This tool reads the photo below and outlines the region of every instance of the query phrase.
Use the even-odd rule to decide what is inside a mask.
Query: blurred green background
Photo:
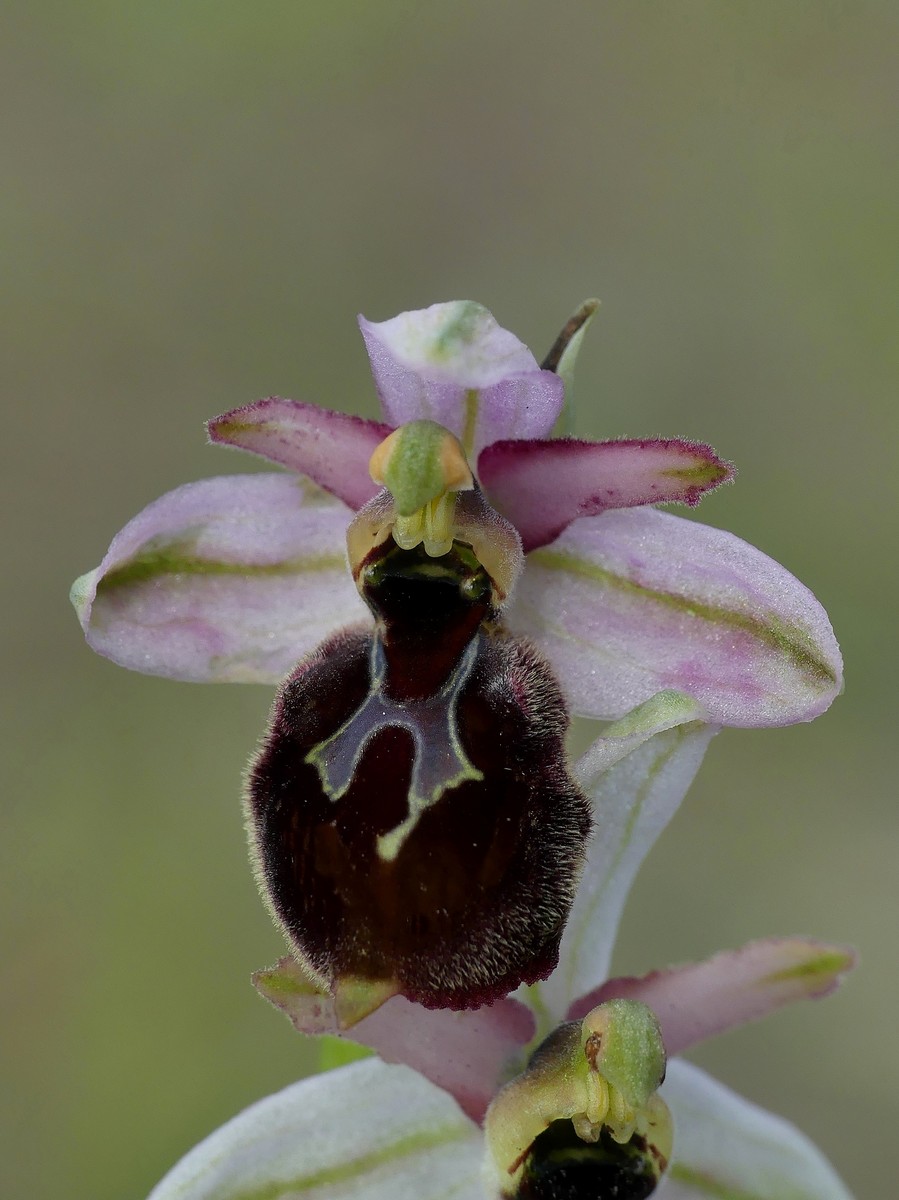
[[[644,868],[625,919],[616,966],[634,972],[775,933],[812,933],[860,946],[864,968],[825,1004],[800,1006],[707,1045],[695,1058],[744,1093],[794,1119],[825,1148],[859,1196],[889,1195],[896,1121],[897,849],[893,634],[896,619],[897,101],[899,10],[894,3],[514,0],[436,4],[404,2],[11,0],[0,47],[4,124],[2,207],[5,550],[3,818],[3,1119],[0,1194],[15,1199],[138,1200],[184,1150],[247,1103],[310,1070],[314,1053],[249,987],[249,973],[282,952],[250,878],[239,809],[240,774],[265,720],[271,693],[262,687],[196,687],[128,674],[87,651],[65,597],[71,578],[96,564],[117,528],[159,493],[193,478],[255,467],[252,460],[204,447],[203,418],[272,392],[373,415],[376,404],[354,314],[380,319],[445,298],[477,298],[542,356],[573,305],[595,293],[604,304],[580,359],[575,427],[580,435],[679,435],[708,440],[741,468],[737,484],[703,503],[701,519],[732,530],[787,564],[827,605],[848,661],[846,695],[814,726],[721,735],[681,813]]]

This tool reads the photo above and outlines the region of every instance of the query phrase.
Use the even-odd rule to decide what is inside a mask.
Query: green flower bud
[[[653,1193],[670,1159],[672,1144],[671,1114],[656,1092],[663,1079],[666,1059],[658,1022],[649,1007],[632,1000],[611,1000],[592,1010],[582,1021],[563,1024],[536,1050],[526,1070],[498,1093],[487,1114],[485,1127],[494,1186],[501,1195],[516,1200],[549,1200],[560,1196],[588,1200],[607,1195],[627,1200],[642,1200]]]

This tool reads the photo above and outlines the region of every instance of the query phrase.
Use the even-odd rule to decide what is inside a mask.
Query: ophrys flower
[[[248,804],[262,883],[306,969],[360,1010],[397,991],[428,1004],[463,1007],[484,1002],[552,970],[589,823],[564,763],[565,700],[584,715],[614,718],[662,687],[689,693],[708,722],[754,725],[808,719],[826,707],[839,685],[839,653],[821,606],[786,571],[730,535],[654,511],[651,501],[695,501],[731,471],[708,447],[678,439],[591,443],[546,437],[558,415],[589,304],[567,326],[544,368],[478,304],[452,303],[362,327],[385,415],[396,428],[276,398],[210,421],[211,439],[255,451],[302,474],[236,477],[188,485],[152,505],[117,537],[101,567],[75,585],[74,598],[92,645],[126,665],[190,679],[274,679],[291,672],[279,695],[266,748],[253,770]],[[556,673],[561,693],[544,663],[518,638],[529,634]],[[519,537],[530,558],[520,580]],[[341,547],[349,525],[350,574]]]

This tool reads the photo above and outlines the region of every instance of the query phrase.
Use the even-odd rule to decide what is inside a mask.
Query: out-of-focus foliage
[[[65,599],[69,580],[98,561],[111,535],[141,506],[175,483],[253,465],[203,445],[202,419],[269,392],[373,414],[376,406],[354,312],[378,319],[441,299],[474,297],[541,353],[576,301],[595,293],[605,302],[581,355],[573,429],[584,436],[676,434],[710,441],[742,469],[736,486],[704,503],[699,517],[745,536],[806,580],[829,609],[847,657],[847,694],[813,727],[722,735],[686,806],[645,868],[622,932],[620,970],[642,970],[673,952],[688,959],[771,932],[820,934],[860,945],[864,969],[827,1005],[793,1010],[713,1045],[696,1057],[743,1092],[802,1123],[861,1194],[885,1194],[899,1055],[892,1032],[897,908],[894,689],[897,315],[897,9],[890,3],[822,4],[504,0],[452,3],[114,3],[12,2],[6,9],[0,60],[5,139],[2,195],[5,574],[3,638],[3,1059],[2,1195],[102,1200],[139,1197],[187,1147],[246,1103],[312,1068],[312,1051],[252,993],[248,974],[282,952],[246,866],[238,801],[242,767],[266,718],[266,688],[201,688],[130,675],[89,654]]]

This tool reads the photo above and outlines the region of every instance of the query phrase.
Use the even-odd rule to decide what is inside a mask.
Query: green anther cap
[[[370,461],[370,472],[374,481],[387,488],[392,494],[396,511],[401,517],[409,517],[449,492],[469,490],[473,487],[473,478],[462,448],[457,438],[441,425],[428,420],[415,420],[393,431],[375,450]]]
[[[666,1058],[658,1021],[646,1004],[617,998],[597,1006],[582,1021],[563,1024],[536,1050],[526,1070],[499,1092],[488,1111],[485,1123],[491,1181],[498,1193],[509,1200],[537,1200],[562,1194],[555,1185],[577,1177],[591,1182],[590,1195],[615,1195],[625,1198],[650,1196],[666,1167],[672,1152],[672,1123],[665,1103],[656,1093],[664,1078]]]
[[[635,1109],[643,1108],[662,1082],[665,1073],[666,1057],[658,1021],[651,1009],[636,1000],[612,999],[592,1010],[582,1022],[582,1039],[589,1063],[621,1096],[627,1105]]]

